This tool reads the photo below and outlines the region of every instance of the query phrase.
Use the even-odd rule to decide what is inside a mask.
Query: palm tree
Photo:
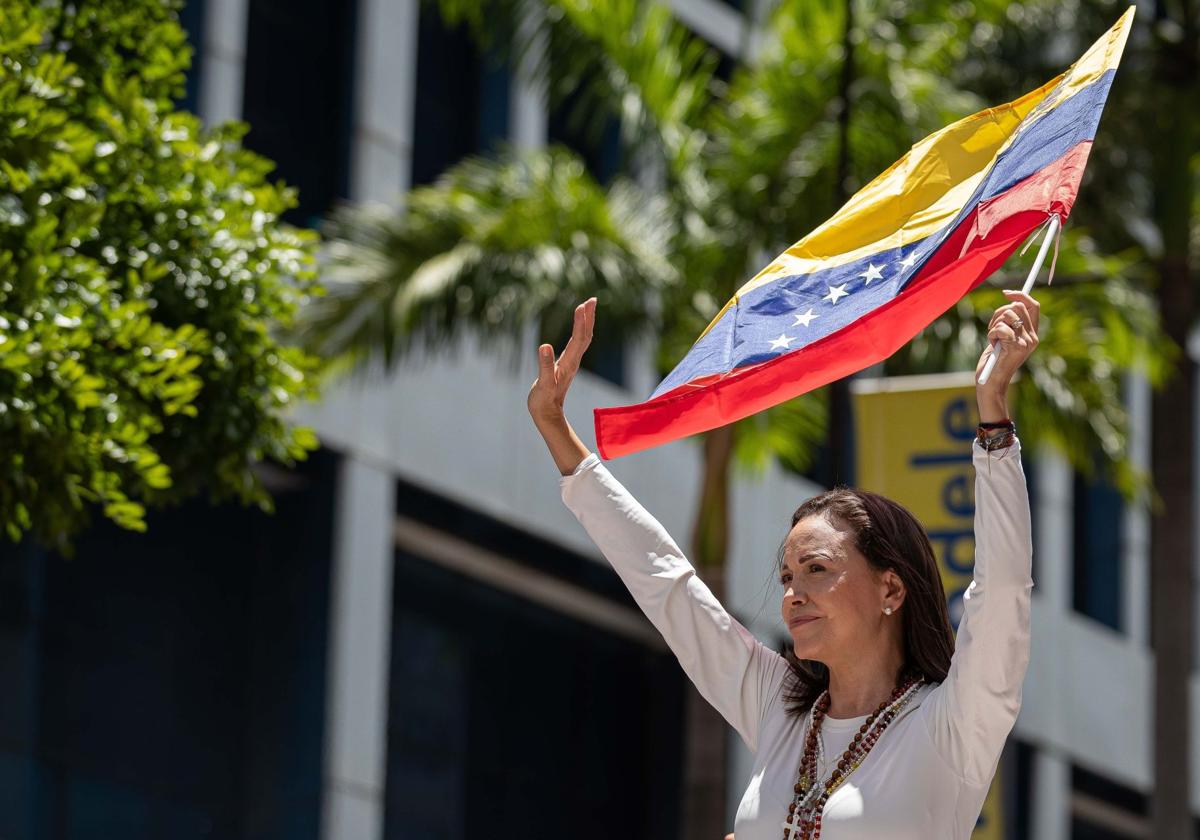
[[[955,83],[957,67],[995,42],[1010,4],[1005,0],[975,2],[969,17],[932,0],[911,3],[903,19],[889,18],[888,4],[843,0],[781,0],[727,82],[716,77],[717,56],[663,5],[632,0],[442,0],[442,13],[450,23],[465,22],[545,80],[552,103],[572,102],[574,115],[595,121],[619,114],[626,159],[636,163],[637,174],[600,186],[570,149],[514,150],[461,162],[430,186],[413,189],[400,210],[343,205],[330,218],[323,281],[329,292],[306,311],[301,339],[315,352],[353,364],[380,357],[389,366],[415,349],[436,349],[468,329],[488,339],[517,337],[539,322],[547,336],[566,331],[575,304],[594,293],[607,316],[604,328],[620,340],[652,331],[658,336],[658,367],[668,372],[722,305],[762,262],[831,215],[844,197],[902,155],[913,141],[985,104]],[[1121,373],[1138,366],[1161,379],[1167,354],[1152,299],[1112,271],[1114,261],[1084,251],[1064,271],[1107,278],[1104,292],[1086,282],[1040,290],[1047,332],[1030,375],[1017,384],[1028,439],[1053,440],[1086,469],[1096,448],[1108,453],[1127,490],[1137,485],[1124,454],[1125,418],[1116,384]],[[818,391],[703,436],[703,480],[691,540],[692,560],[720,596],[729,538],[729,484],[732,465],[760,466],[773,459],[802,471],[826,437],[827,395]],[[724,828],[724,759],[710,750],[723,742],[721,723],[696,695],[690,707],[685,785],[685,835],[717,837]],[[971,295],[887,365],[890,372],[972,367],[997,293],[985,289]],[[1110,295],[1121,296],[1127,318],[1111,318]],[[1085,235],[1073,229],[1066,236],[1068,254]],[[698,744],[706,744],[706,761],[697,761]]]

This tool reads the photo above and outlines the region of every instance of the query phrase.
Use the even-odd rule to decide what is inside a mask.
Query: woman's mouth
[[[818,617],[796,617],[789,620],[788,623],[789,628],[794,628],[806,625],[818,620]]]

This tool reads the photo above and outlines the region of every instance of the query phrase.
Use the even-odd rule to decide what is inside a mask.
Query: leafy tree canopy
[[[121,527],[144,531],[144,509],[206,491],[214,502],[231,498],[270,509],[270,499],[251,468],[255,461],[268,457],[290,462],[317,446],[311,431],[287,427],[281,413],[299,398],[313,396],[314,357],[278,341],[273,328],[288,325],[301,301],[319,291],[313,275],[315,235],[278,223],[279,214],[294,204],[294,192],[266,180],[273,164],[239,146],[244,126],[203,127],[196,116],[175,110],[191,55],[173,5],[154,0],[125,0],[119,3],[0,0],[0,440],[0,520],[13,541],[29,533],[43,543],[67,551],[71,536],[87,523],[93,503]]]

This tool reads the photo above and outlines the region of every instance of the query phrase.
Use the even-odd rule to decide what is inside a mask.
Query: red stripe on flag
[[[595,409],[594,416],[597,450],[605,461],[725,425],[822,386],[884,360],[995,271],[1050,213],[1057,213],[1065,220],[1073,205],[1092,142],[1086,140],[1043,169],[1000,194],[979,204],[956,228],[900,295],[845,327],[808,346],[764,362],[719,375],[706,376],[652,400],[633,405]]]

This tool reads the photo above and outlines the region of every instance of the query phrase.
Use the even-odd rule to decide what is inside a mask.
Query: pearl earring
[[[885,607],[883,611],[886,615],[891,615],[893,611],[893,609],[889,606],[890,607]]]

